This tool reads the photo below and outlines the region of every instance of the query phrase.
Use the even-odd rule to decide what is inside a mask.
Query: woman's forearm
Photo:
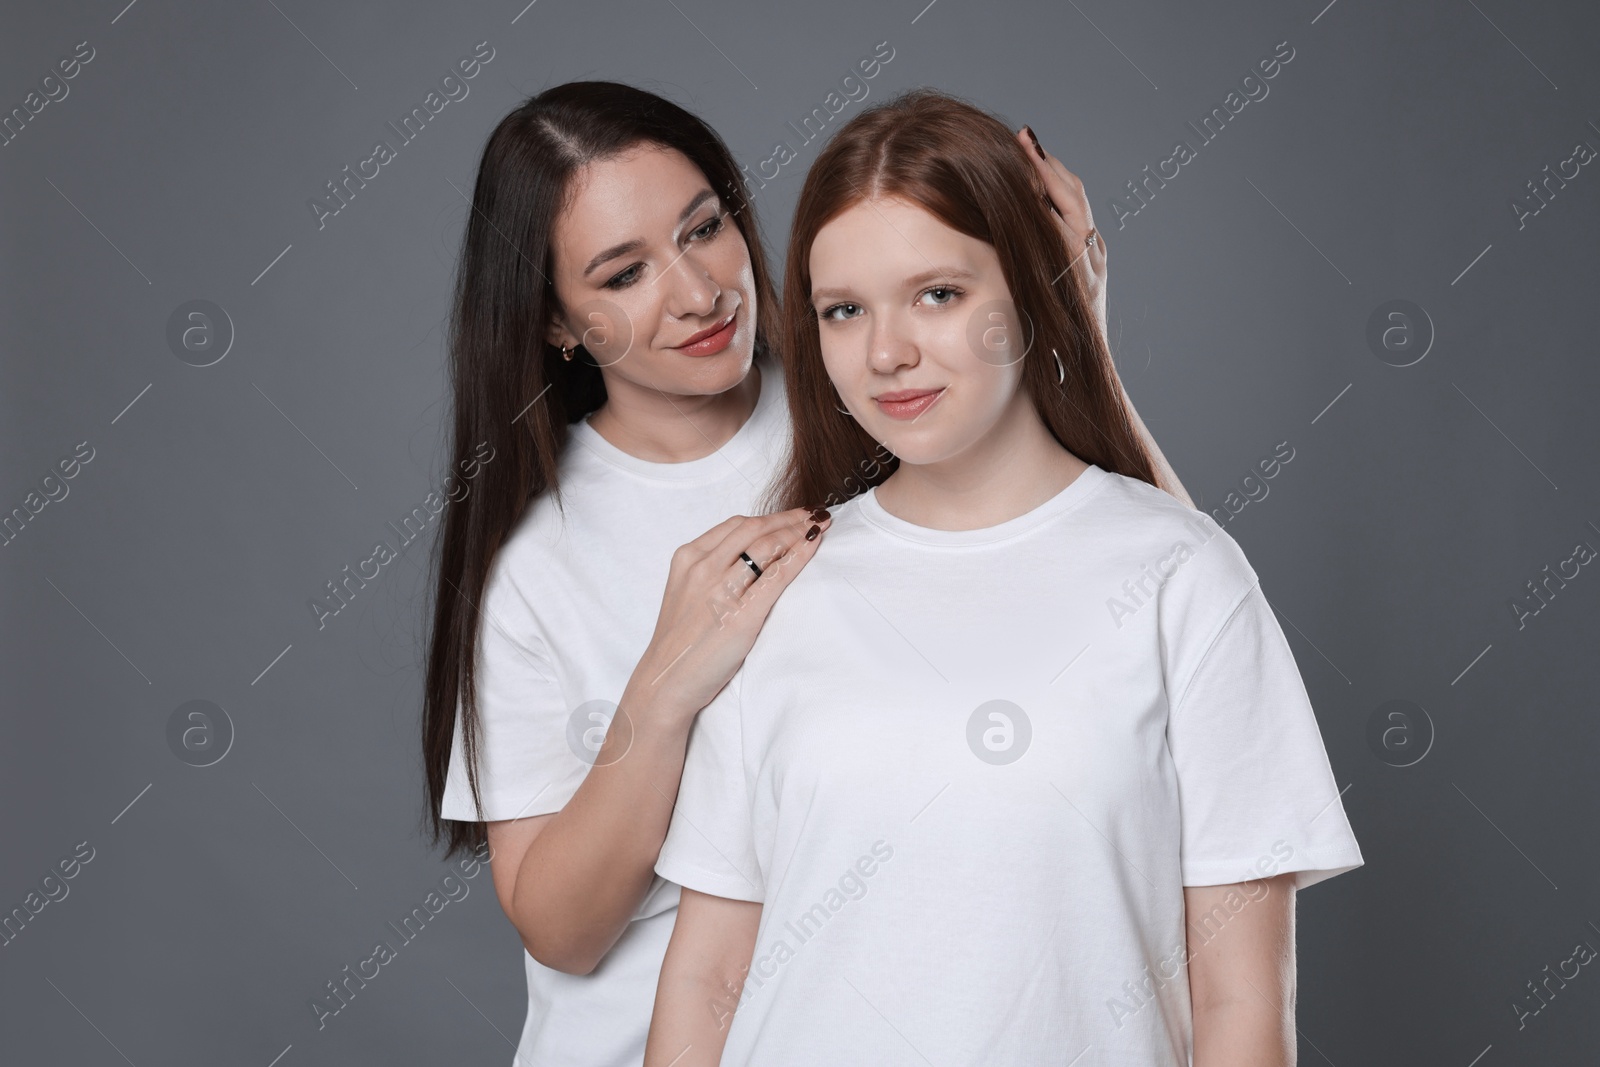
[[[1122,390],[1123,398],[1135,430],[1154,461],[1158,486],[1169,494],[1191,508],[1196,507],[1153,437],[1148,430],[1122,385],[1119,378],[1119,386]]]
[[[654,865],[670,824],[693,717],[642,686],[629,685],[595,761],[576,793],[529,845],[519,864],[509,914],[531,956],[548,966],[573,974],[589,974],[626,929],[654,880]]]
[[[776,599],[813,555],[830,520],[805,507],[759,516],[732,516],[674,552],[655,634],[629,680],[598,756],[569,802],[540,826],[523,831],[524,854],[507,860],[517,873],[509,894],[501,893],[505,908],[531,956],[548,966],[577,975],[591,972],[625,930],[654,880],[654,868],[671,822],[693,720],[732,678],[750,649]],[[728,546],[744,546],[761,559],[761,576],[750,584],[742,563],[725,563]],[[744,587],[730,594],[730,572]]]

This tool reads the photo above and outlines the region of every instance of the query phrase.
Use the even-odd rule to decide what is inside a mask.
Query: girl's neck
[[[1021,516],[1056,496],[1088,468],[1088,464],[1061,446],[1040,420],[1031,402],[1019,389],[1017,412],[1000,418],[993,432],[960,454],[932,464],[912,465],[902,460],[896,471],[877,488],[878,503],[897,518],[931,529],[954,531],[988,528]]]

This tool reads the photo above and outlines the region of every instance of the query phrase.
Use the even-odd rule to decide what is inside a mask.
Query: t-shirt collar
[[[993,526],[966,530],[941,530],[914,524],[887,511],[877,499],[876,485],[857,499],[862,516],[868,523],[901,540],[932,546],[967,546],[994,543],[1012,538],[1038,527],[1063,514],[1080,504],[1109,479],[1109,472],[1091,463],[1079,476],[1052,497],[1025,513]]]

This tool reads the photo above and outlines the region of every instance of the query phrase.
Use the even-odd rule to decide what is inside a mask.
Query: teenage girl
[[[675,813],[655,870],[682,888],[645,1059],[648,1067],[1046,1064],[1194,1067],[1286,1067],[1294,1062],[1294,892],[1362,864],[1297,666],[1256,576],[1236,542],[1211,520],[1153,486],[1153,466],[1125,418],[1106,346],[1079,289],[1054,287],[1065,252],[1048,234],[1040,173],[1005,127],[981,110],[928,90],[863,110],[817,156],[800,194],[786,263],[784,321],[794,451],[781,486],[787,503],[824,497],[869,465],[871,487],[835,507],[828,539],[775,605],[740,669],[694,723]]]
[[[746,187],[728,148],[706,124],[663,98],[621,84],[588,82],[557,86],[525,102],[497,125],[482,154],[461,251],[451,339],[455,461],[485,456],[472,493],[449,507],[438,551],[423,738],[430,818],[452,853],[489,843],[495,892],[524,946],[529,1005],[517,1052],[522,1066],[638,1067],[657,981],[680,891],[652,871],[670,819],[692,720],[734,673],[777,596],[814,554],[828,527],[824,494],[772,515],[760,504],[789,447],[789,411],[774,343],[778,312]],[[1074,177],[1040,150],[1035,167],[1061,215],[1041,214],[1041,238],[1083,251],[1088,208]],[[1104,298],[1104,248],[1078,255],[1074,280]]]

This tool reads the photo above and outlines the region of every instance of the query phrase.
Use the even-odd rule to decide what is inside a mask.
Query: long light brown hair
[[[1087,463],[1156,485],[1155,464],[1133,426],[1108,349],[1080,279],[1061,240],[1042,180],[1006,125],[983,110],[939,92],[920,88],[865,109],[841,128],[812,164],[799,196],[788,248],[783,307],[787,391],[793,426],[793,451],[772,496],[779,509],[844,501],[887,479],[899,462],[836,405],[836,396],[821,357],[818,316],[811,302],[810,250],[823,225],[860,201],[893,196],[921,206],[947,226],[995,247],[1014,306],[1032,327],[1032,344],[1022,362],[1022,383],[1046,427],[1063,447]],[[1052,350],[1060,355],[1064,380],[1060,385]]]

